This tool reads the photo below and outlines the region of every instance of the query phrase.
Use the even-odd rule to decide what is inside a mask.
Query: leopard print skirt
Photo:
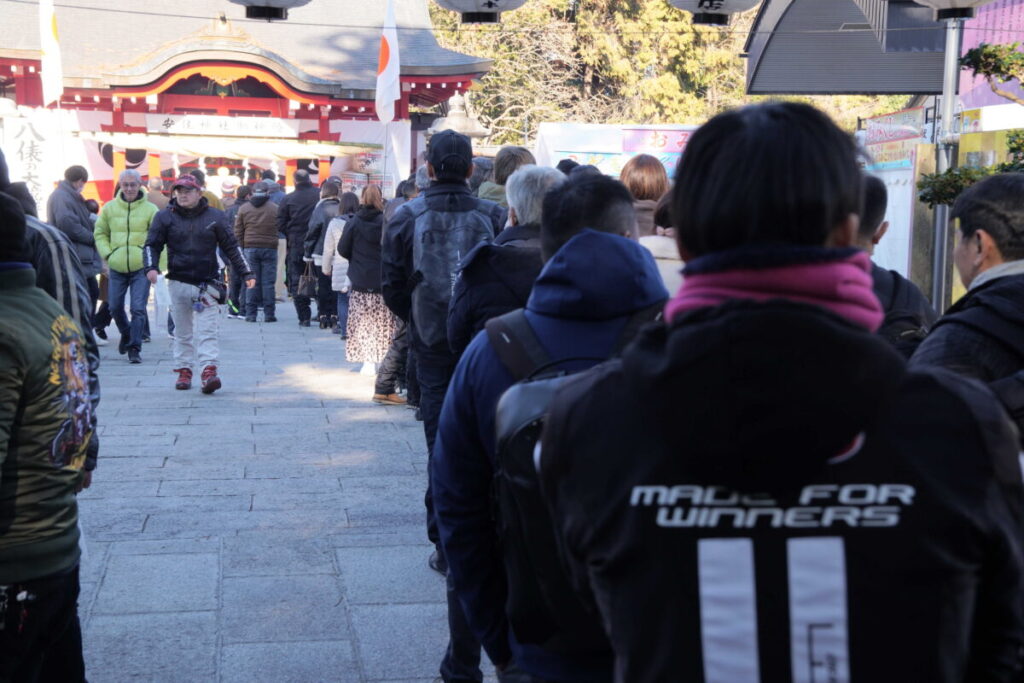
[[[396,330],[397,322],[394,314],[386,307],[382,294],[352,291],[349,296],[349,314],[347,326],[346,358],[348,362],[379,363],[384,359]]]

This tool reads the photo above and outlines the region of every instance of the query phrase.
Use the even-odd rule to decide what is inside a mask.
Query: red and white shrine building
[[[72,7],[56,1],[64,90],[59,106],[42,107],[38,4],[0,0],[3,30],[0,40],[0,141],[15,179],[26,180],[41,203],[69,165],[81,164],[90,170],[90,185],[84,194],[106,200],[112,195],[113,181],[123,168],[137,168],[145,178],[162,175],[165,179],[199,166],[209,175],[211,190],[228,174],[248,182],[270,167],[290,183],[291,170],[302,166],[321,178],[339,174],[350,190],[369,183],[383,183],[386,195],[410,171],[425,142],[410,122],[410,106],[430,107],[468,89],[490,66],[489,61],[443,49],[437,44],[425,0],[394,0],[400,47],[402,97],[396,104],[396,121],[385,126],[376,119],[374,103],[378,52],[386,2],[379,0],[359,2],[321,1],[291,10],[288,21],[272,22],[246,19],[244,8],[227,0],[179,0],[174,3],[113,3],[108,0],[77,0]]]

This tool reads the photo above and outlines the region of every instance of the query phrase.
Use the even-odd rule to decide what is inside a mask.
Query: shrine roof
[[[288,21],[270,22],[245,19],[243,6],[224,0],[177,0],[173,3],[112,3],[108,0],[76,0],[73,7],[56,0],[56,10],[61,46],[65,87],[90,88],[128,87],[148,85],[182,64],[204,60],[246,62],[270,69],[298,90],[342,97],[365,97],[375,89],[378,52],[386,2],[380,0],[345,2],[338,0],[315,0],[306,6],[290,10]],[[394,0],[399,39],[402,76],[445,76],[482,74],[490,68],[490,61],[442,48],[435,39],[426,0]],[[20,0],[0,0],[0,11],[5,29],[0,48],[0,58],[40,59],[38,5]]]

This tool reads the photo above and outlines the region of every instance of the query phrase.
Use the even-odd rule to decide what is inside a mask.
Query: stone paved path
[[[280,306],[276,325],[221,319],[221,374],[225,387],[212,396],[174,390],[170,344],[161,323],[155,324],[153,341],[143,346],[143,365],[130,365],[116,351],[116,328],[110,327],[111,344],[103,348],[101,422],[102,454],[93,485],[81,498],[81,516],[86,539],[81,606],[89,681],[433,681],[447,637],[443,580],[425,565],[431,548],[424,533],[425,446],[421,426],[408,409],[370,404],[373,382],[344,361],[342,344],[336,335],[313,328],[299,328],[290,303]]]

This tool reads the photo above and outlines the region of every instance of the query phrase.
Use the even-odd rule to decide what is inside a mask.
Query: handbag
[[[304,273],[299,278],[297,289],[297,295],[310,298],[316,297],[317,289],[317,277],[314,272],[312,262],[306,262]]]

